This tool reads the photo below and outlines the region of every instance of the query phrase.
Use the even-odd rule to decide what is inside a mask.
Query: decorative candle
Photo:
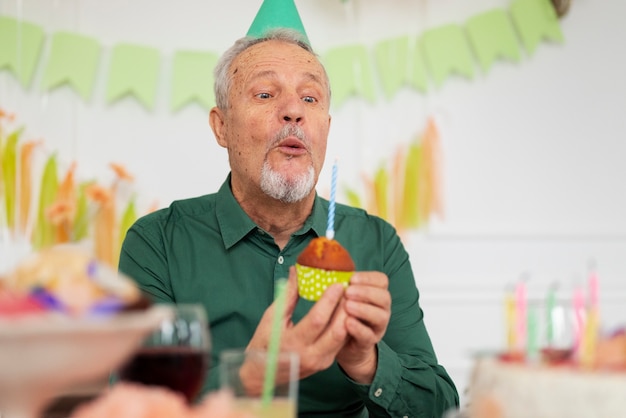
[[[523,350],[526,343],[527,320],[526,305],[526,286],[525,279],[521,279],[516,288],[516,306],[517,328],[517,344],[519,349]]]
[[[505,308],[506,324],[507,346],[508,351],[512,352],[516,350],[517,341],[516,322],[516,308],[515,299],[512,291],[507,290],[505,297]]]
[[[556,301],[556,293],[557,283],[555,283],[550,286],[546,300],[546,318],[545,316],[546,324],[546,342],[548,347],[553,346],[554,342],[554,312]]]
[[[581,288],[577,286],[574,291],[573,300],[573,306],[576,324],[575,329],[575,335],[574,348],[578,353],[583,343],[584,332],[585,310],[584,294]]]
[[[336,158],[332,168],[331,186],[329,206],[328,217],[328,221],[326,233],[326,238],[333,240],[335,231],[334,229],[335,207],[336,192],[337,178],[337,169],[338,171],[337,162]]]

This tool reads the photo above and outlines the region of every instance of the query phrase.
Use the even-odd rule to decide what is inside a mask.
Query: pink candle
[[[574,342],[576,351],[579,351],[581,346],[584,334],[585,308],[585,303],[584,296],[583,292],[581,288],[577,286],[574,292],[573,299],[573,305],[576,324],[575,329],[575,340]]]

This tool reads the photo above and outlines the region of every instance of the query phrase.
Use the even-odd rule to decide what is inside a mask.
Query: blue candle
[[[336,193],[337,173],[337,160],[335,160],[332,168],[331,187],[329,207],[328,216],[328,221],[326,233],[326,237],[329,239],[334,239],[334,228],[335,206]]]

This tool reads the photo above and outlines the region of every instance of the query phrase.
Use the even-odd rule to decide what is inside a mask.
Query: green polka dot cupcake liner
[[[327,270],[300,265],[296,263],[299,295],[303,298],[310,301],[318,301],[326,289],[331,285],[335,283],[342,283],[345,289],[349,285],[350,279],[353,274],[353,272]]]

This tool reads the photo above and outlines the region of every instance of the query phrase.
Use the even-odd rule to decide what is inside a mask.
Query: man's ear
[[[227,147],[227,143],[224,136],[224,116],[222,110],[217,107],[213,107],[210,112],[209,117],[209,123],[216,139],[219,145],[225,148]]]

